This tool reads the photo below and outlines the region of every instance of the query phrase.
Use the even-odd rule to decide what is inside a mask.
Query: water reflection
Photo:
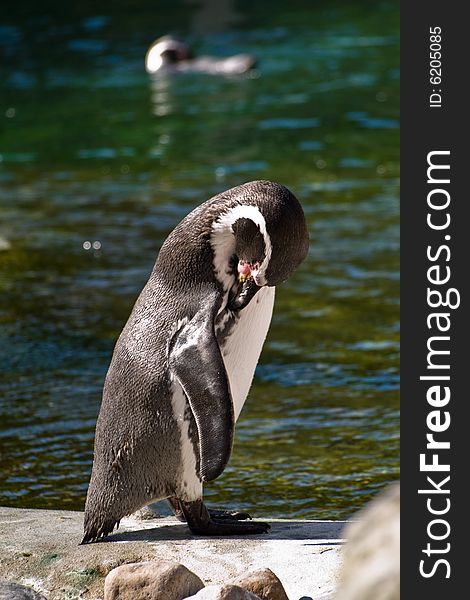
[[[166,116],[172,112],[172,102],[174,101],[171,94],[172,90],[172,82],[170,74],[160,74],[151,78],[151,97],[153,114],[158,117]],[[162,133],[163,136],[167,136],[167,133]],[[168,138],[164,137],[165,143]]]

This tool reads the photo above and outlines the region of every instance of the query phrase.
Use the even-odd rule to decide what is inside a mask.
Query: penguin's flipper
[[[207,299],[206,305],[176,333],[171,342],[169,350],[169,364],[171,372],[181,385],[186,395],[198,429],[200,452],[200,476],[203,481],[211,481],[218,477],[223,471],[230,457],[232,446],[235,420],[232,400],[225,367],[215,334],[214,321],[216,310],[216,303]]]

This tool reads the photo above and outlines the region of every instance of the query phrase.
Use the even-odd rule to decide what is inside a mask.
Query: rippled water
[[[120,2],[105,14],[94,14],[90,4],[49,15],[14,9],[0,27],[0,48],[3,66],[0,88],[0,503],[15,506],[82,509],[91,467],[94,429],[103,381],[115,341],[151,269],[161,243],[175,224],[197,204],[219,191],[252,179],[272,179],[286,184],[302,201],[312,235],[309,259],[278,291],[274,318],[251,392],[238,425],[233,457],[223,476],[207,487],[207,497],[215,504],[244,507],[258,515],[315,518],[344,518],[385,484],[398,478],[399,271],[398,188],[398,8],[396,3],[300,3],[295,11],[280,2],[259,2],[201,35],[204,20],[197,6],[175,2],[156,11],[151,2]],[[187,36],[200,54],[228,55],[243,51],[257,55],[257,72],[244,78],[191,74],[150,79],[142,66],[147,44],[167,30]],[[100,249],[84,250],[83,242],[100,242]]]

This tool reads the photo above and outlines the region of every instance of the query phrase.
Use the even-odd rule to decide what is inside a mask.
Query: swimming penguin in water
[[[104,387],[103,398],[96,428],[94,462],[85,508],[83,543],[95,540],[110,533],[122,518],[157,500],[168,499],[177,514],[187,521],[192,533],[206,535],[256,534],[266,532],[270,525],[258,522],[241,522],[248,514],[208,510],[203,502],[203,484],[215,479],[223,472],[231,453],[235,424],[250,388],[255,369],[271,320],[276,285],[286,280],[306,257],[308,250],[308,232],[300,203],[286,187],[269,181],[253,181],[218,194],[195,209],[172,231],[162,246],[152,272],[116,344]]]
[[[255,67],[256,61],[254,57],[248,54],[239,54],[224,58],[217,58],[209,56],[194,57],[188,45],[170,35],[166,35],[158,39],[150,46],[145,58],[145,69],[150,74],[155,74],[161,72],[195,72],[219,75],[234,75],[246,73]]]

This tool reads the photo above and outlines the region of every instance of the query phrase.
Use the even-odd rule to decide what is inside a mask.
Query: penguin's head
[[[145,63],[146,69],[148,73],[154,73],[163,67],[176,64],[176,63],[190,59],[192,57],[191,52],[187,44],[178,40],[170,35],[166,35],[156,40],[151,46],[146,54]]]
[[[289,190],[280,184],[267,181],[255,181],[236,187],[220,196],[231,204],[215,220],[212,227],[213,233],[211,241],[214,251],[214,264],[216,275],[220,281],[229,283],[227,275],[235,276],[239,282],[251,281],[258,287],[275,286],[287,279],[307,256],[309,242],[308,232],[303,211],[299,202]]]
[[[266,243],[258,225],[253,220],[248,217],[240,217],[233,223],[231,228],[235,238],[235,252],[230,261],[231,266],[236,267],[235,274],[239,281],[243,282],[252,278],[260,286],[260,272],[261,266],[266,257]]]

